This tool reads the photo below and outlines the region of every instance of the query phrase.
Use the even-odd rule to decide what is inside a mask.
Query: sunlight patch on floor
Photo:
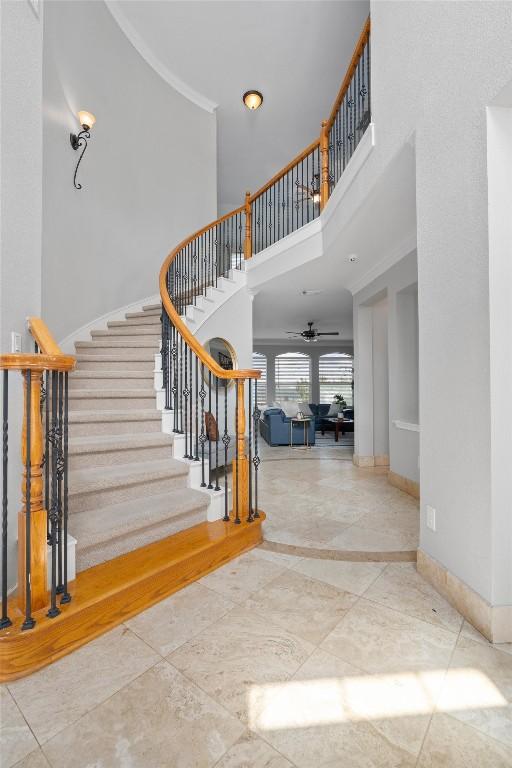
[[[440,670],[391,674],[354,676],[296,681],[252,686],[249,692],[249,727],[254,730],[267,731],[326,725],[331,724],[412,716],[431,713],[436,705],[442,685],[445,689],[441,706],[437,705],[437,711],[443,712],[500,707],[507,707],[507,702],[492,681],[480,671],[472,668],[462,668],[448,671]]]

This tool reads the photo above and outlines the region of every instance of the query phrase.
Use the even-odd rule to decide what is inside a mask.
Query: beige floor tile
[[[126,625],[136,634],[163,656],[167,655],[192,637],[198,634],[204,629],[234,607],[235,603],[202,585],[198,583],[193,583],[189,586],[127,621]]]
[[[393,551],[412,550],[417,548],[419,540],[418,534],[405,531],[396,531],[388,532],[362,528],[356,524],[347,528],[338,535],[330,540],[330,547],[334,549],[364,551]]]
[[[512,643],[508,643],[492,644],[476,629],[468,622],[464,620],[461,632],[462,637],[476,641],[506,653],[512,654]]]
[[[366,590],[384,570],[386,563],[363,563],[322,559],[304,559],[294,566],[294,570],[329,584],[343,590],[359,595],[363,594]]]
[[[417,571],[414,563],[395,563],[388,565],[384,572],[369,588],[364,595],[366,599],[371,600],[380,604],[409,614],[456,633],[460,630],[463,618]]]
[[[246,733],[236,744],[231,747],[218,764],[214,768],[293,768],[292,763],[277,752],[269,745],[253,733]]]
[[[377,531],[401,531],[409,533],[417,533],[419,529],[419,510],[415,509],[405,509],[397,508],[398,505],[396,501],[390,501],[388,509],[376,509],[370,512],[365,513],[358,521],[357,525],[362,528],[371,529]]]
[[[41,749],[39,748],[14,766],[14,768],[51,768],[50,763],[49,763]]]
[[[250,552],[241,556],[221,567],[199,580],[199,583],[212,590],[235,602],[242,602],[252,593],[285,571],[287,567],[282,563],[278,564],[251,552]]]
[[[54,768],[70,768],[70,754],[73,768],[163,768],[211,768],[243,733],[242,724],[165,661],[162,661],[45,745],[44,749]]]
[[[265,683],[286,680],[291,676],[313,651],[314,646],[266,620],[257,614],[240,607],[235,609],[198,636],[192,639],[168,657],[171,663],[228,709],[246,721],[252,705],[251,698],[254,687]]]
[[[501,744],[485,736],[478,731],[455,720],[451,716],[441,715],[435,715],[430,726],[418,764],[418,768],[512,768],[512,751]]]
[[[267,550],[260,546],[250,551],[256,556],[257,556],[281,566],[288,568],[292,568],[300,562],[301,562],[302,558],[297,556]]]
[[[459,638],[443,687],[438,705],[438,709],[512,748],[512,656],[486,645],[463,638]]]
[[[301,684],[301,689],[295,691],[291,685],[288,691],[288,701],[281,701],[281,711],[293,711],[295,701],[302,699],[313,709],[324,710],[325,719],[335,721],[337,716],[340,722],[354,723],[367,722],[382,736],[396,747],[414,756],[418,755],[435,705],[426,693],[423,683],[417,676],[409,674],[372,675],[366,673],[325,651],[317,649],[291,679]]]
[[[242,606],[248,610],[256,612],[270,622],[316,645],[329,633],[356,601],[357,597],[330,585],[308,577],[294,570],[289,570],[251,596]]]
[[[0,752],[2,768],[10,768],[37,748],[37,742],[22,714],[5,686],[0,686]]]
[[[359,602],[353,607],[321,644],[321,648],[370,673],[388,673],[429,672],[428,678],[433,688],[437,689],[447,668],[457,639],[457,635],[403,613],[385,608],[360,598]]]
[[[131,681],[157,662],[160,657],[145,643],[125,627],[120,626],[51,665],[27,677],[9,684],[9,688],[38,740],[42,744]]]

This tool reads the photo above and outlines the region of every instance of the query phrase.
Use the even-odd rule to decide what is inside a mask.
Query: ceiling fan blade
[[[301,334],[301,332],[289,331],[285,331],[285,333],[300,336]]]
[[[324,336],[328,335],[335,336],[339,335],[339,332],[317,332],[317,335],[320,336]]]

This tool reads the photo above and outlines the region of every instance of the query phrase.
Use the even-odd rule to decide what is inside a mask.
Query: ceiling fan
[[[313,177],[311,181],[311,186],[307,186],[303,184],[299,183],[298,179],[294,182],[298,189],[302,191],[302,198],[297,197],[297,202],[300,203],[310,200],[315,204],[320,204],[320,181],[319,183],[320,174],[313,174]]]
[[[307,323],[308,328],[300,332],[298,331],[286,331],[286,333],[296,337],[302,337],[306,343],[317,342],[320,336],[339,336],[339,331],[327,332],[320,332],[316,329],[313,328],[313,321]]]

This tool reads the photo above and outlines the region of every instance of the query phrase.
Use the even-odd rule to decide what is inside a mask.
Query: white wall
[[[487,110],[487,151],[488,173],[489,225],[490,340],[491,396],[491,488],[492,510],[492,548],[493,552],[492,595],[494,604],[506,604],[512,602],[512,527],[510,477],[510,460],[512,456],[512,347],[511,342],[512,320],[512,89],[507,101],[508,107],[494,107]]]
[[[404,328],[398,307],[405,294],[413,300],[417,277],[416,252],[409,254],[354,296],[354,312],[355,406],[356,410],[355,429],[355,453],[360,456],[374,456],[388,454],[392,471],[414,481],[419,482],[418,458],[419,454],[419,433],[396,428],[395,421],[414,420],[411,408],[412,394],[405,398],[404,394],[413,392],[418,382],[418,357],[411,339],[417,329],[417,317],[412,329]]]
[[[27,2],[1,2],[0,7],[0,88],[1,97],[0,130],[0,352],[10,352],[10,335],[13,330],[23,335],[23,352],[33,352],[33,343],[25,329],[27,316],[40,314],[41,303],[41,166],[42,146],[41,115],[42,81],[42,24]],[[15,581],[16,563],[17,514],[21,504],[21,451],[22,382],[20,373],[12,372],[9,376],[9,462],[8,485],[9,519],[9,585]],[[0,386],[3,392],[3,373]]]
[[[372,28],[372,119],[375,124],[376,146],[358,175],[357,193],[362,201],[396,154],[413,136],[416,165],[416,205],[417,227],[421,451],[421,548],[486,599],[512,602],[510,583],[498,585],[493,568],[493,540],[508,535],[507,530],[493,530],[491,482],[491,369],[489,365],[489,261],[487,204],[486,108],[512,77],[512,6],[510,2],[379,2],[371,2]],[[437,508],[437,533],[429,531],[425,525],[425,504]],[[471,418],[477,407],[478,419]]]
[[[144,61],[124,35],[103,2],[45,2],[44,55],[44,104],[43,317],[58,339],[111,310],[157,292],[159,268],[167,253],[183,238],[216,217],[216,118],[177,93]],[[79,171],[80,191],[73,188],[73,173],[79,155],[70,148],[69,133],[77,131],[76,111],[87,108],[98,118]]]

